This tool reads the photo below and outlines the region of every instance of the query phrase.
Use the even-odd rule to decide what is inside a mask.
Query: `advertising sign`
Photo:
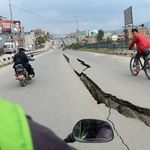
[[[89,36],[97,36],[98,34],[98,30],[89,30],[88,33],[89,31]]]
[[[80,31],[79,30],[78,35],[84,35],[84,31]]]
[[[125,26],[129,24],[133,24],[132,11],[132,6],[130,7],[124,11],[124,16],[125,22]]]
[[[2,33],[3,32],[11,32],[11,27],[12,21],[8,20],[1,20]]]
[[[33,50],[33,49],[32,45],[26,45],[25,48],[25,50]]]
[[[13,33],[13,26],[14,28],[14,32],[16,33],[20,33],[21,31],[21,26],[20,21],[13,21],[13,25],[12,26],[12,21],[10,20],[3,20],[1,21],[2,31],[4,34],[6,32],[11,33],[9,32]]]

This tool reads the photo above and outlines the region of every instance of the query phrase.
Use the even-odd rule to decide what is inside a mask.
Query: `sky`
[[[35,29],[40,28],[44,31],[49,32],[53,34],[69,34],[77,29],[76,16],[78,21],[78,28],[80,31],[87,30],[97,30],[101,29],[105,31],[108,30],[114,30],[121,29],[124,25],[124,11],[132,5],[133,23],[135,25],[139,25],[146,22],[150,20],[149,13],[150,15],[150,0],[50,0],[52,1],[46,0],[37,1],[33,0],[10,0],[11,8],[12,10],[13,20],[21,21],[21,26],[24,26],[25,33]],[[7,17],[8,20],[12,20],[11,19],[9,4],[9,0],[0,0],[0,16]],[[76,17],[70,17],[74,15]]]

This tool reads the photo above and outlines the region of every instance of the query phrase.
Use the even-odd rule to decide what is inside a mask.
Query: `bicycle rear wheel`
[[[138,72],[132,70],[136,69],[136,67],[135,56],[133,56],[130,61],[130,70],[132,74],[132,75],[137,76],[139,72]]]
[[[145,73],[146,77],[150,80],[150,58],[146,59],[146,60],[144,64]]]

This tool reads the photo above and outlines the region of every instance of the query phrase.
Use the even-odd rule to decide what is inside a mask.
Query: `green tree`
[[[49,36],[49,32],[47,32],[47,36]]]
[[[37,44],[42,45],[40,44],[45,43],[45,41],[44,37],[41,37],[41,36],[34,42]]]
[[[106,41],[111,41],[110,37],[107,37]]]
[[[104,31],[101,29],[99,30],[98,31],[97,40],[100,41],[102,41],[104,35]]]

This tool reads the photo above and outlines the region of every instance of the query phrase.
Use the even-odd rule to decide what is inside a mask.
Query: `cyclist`
[[[19,104],[14,104],[1,98],[0,99],[0,121],[1,119],[0,128],[0,150],[49,150],[75,150],[75,148],[71,147],[58,137],[49,129],[35,122],[31,119],[31,117],[25,115],[22,109]]]
[[[139,33],[137,29],[132,29],[132,34],[134,38],[130,45],[129,46],[129,50],[131,50],[135,43],[137,47],[137,52],[135,57],[136,65],[136,69],[135,69],[132,71],[139,72],[139,59],[141,56],[145,56],[144,57],[145,60],[150,52],[150,44],[146,37],[143,35]]]

